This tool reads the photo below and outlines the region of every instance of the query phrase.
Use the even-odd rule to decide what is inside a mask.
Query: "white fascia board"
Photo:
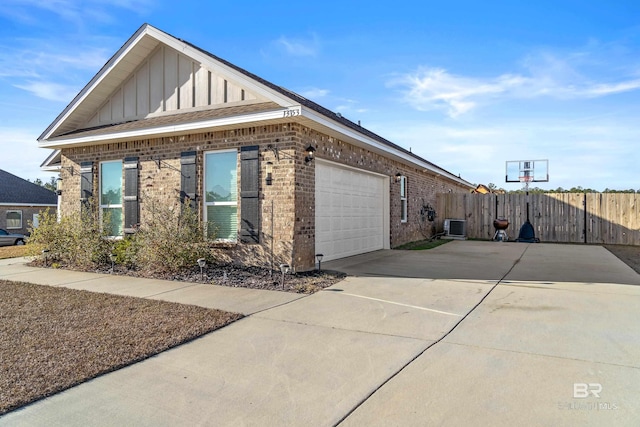
[[[454,175],[436,167],[426,162],[422,162],[402,151],[373,139],[337,122],[330,120],[325,116],[320,114],[313,110],[303,107],[302,112],[302,116],[331,129],[350,138],[361,142],[378,150],[398,158],[402,161],[430,171],[438,176],[442,176],[466,186],[470,185],[466,181]]]
[[[56,173],[60,172],[61,168],[61,166],[43,166],[39,168],[41,169],[39,170],[46,172],[52,172]]]
[[[50,170],[55,171],[59,170],[60,166],[61,165],[52,165],[52,164],[60,154],[60,150],[53,150],[48,157],[44,160],[40,166],[41,170]]]
[[[153,128],[148,128],[82,137],[57,138],[51,141],[43,141],[39,142],[39,147],[44,148],[58,148],[96,143],[103,143],[116,142],[124,140],[136,139],[185,134],[196,131],[202,131],[215,128],[249,124],[258,122],[280,120],[289,117],[301,116],[301,106],[296,106],[291,108],[286,108],[242,115],[174,125],[161,126]]]

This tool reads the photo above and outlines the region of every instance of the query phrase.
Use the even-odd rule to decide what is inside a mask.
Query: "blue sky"
[[[506,160],[549,159],[550,182],[536,185],[542,188],[640,189],[638,170],[640,138],[640,1],[450,1],[364,2],[360,1],[282,2],[257,1],[211,2],[132,0],[4,0],[0,12],[0,142],[2,149],[0,168],[27,179],[52,177],[38,168],[50,151],[37,148],[36,139],[119,47],[145,22],[196,45],[274,83],[294,91],[362,125],[471,182],[496,185],[510,190],[521,186],[504,182]]]

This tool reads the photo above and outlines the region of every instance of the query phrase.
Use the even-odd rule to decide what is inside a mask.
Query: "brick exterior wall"
[[[390,242],[392,247],[424,238],[420,213],[423,204],[436,205],[436,192],[466,192],[470,189],[431,173],[427,173],[311,129],[298,123],[287,123],[169,137],[136,140],[83,147],[62,148],[62,192],[61,210],[63,214],[80,209],[80,162],[94,161],[93,178],[94,196],[99,194],[99,162],[134,157],[139,157],[139,185],[140,219],[143,224],[151,201],[167,204],[175,204],[180,195],[180,152],[197,151],[197,193],[201,207],[203,190],[203,160],[205,152],[256,145],[260,147],[260,245],[236,244],[219,245],[217,257],[224,262],[240,262],[248,264],[268,266],[272,258],[276,267],[281,263],[289,264],[299,271],[313,268],[315,263],[315,161],[305,164],[304,151],[309,144],[316,148],[315,157],[389,176],[392,180],[398,172],[407,176],[408,202],[408,223],[400,223],[400,187],[394,180],[390,187]],[[265,185],[266,162],[272,162],[272,185]],[[269,149],[270,145],[277,148],[279,161],[274,151]]]

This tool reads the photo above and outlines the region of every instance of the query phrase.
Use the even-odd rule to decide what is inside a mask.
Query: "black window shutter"
[[[81,208],[83,213],[88,213],[90,206],[90,200],[93,196],[93,162],[81,162],[80,167],[80,179],[81,177],[80,194]]]
[[[241,200],[241,218],[240,241],[244,243],[259,243],[259,146],[249,146],[245,147],[241,147],[241,190],[240,194]]]
[[[192,209],[196,208],[196,151],[181,152],[181,184],[180,201],[184,204],[187,197],[189,200],[189,204]]]
[[[139,221],[138,181],[139,177],[138,168],[138,157],[129,157],[124,159],[124,230],[125,234],[130,234],[135,233],[135,228]]]

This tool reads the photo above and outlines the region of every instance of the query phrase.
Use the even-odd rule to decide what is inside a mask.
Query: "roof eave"
[[[443,177],[462,185],[471,188],[475,188],[475,186],[467,181],[425,160],[414,154],[382,142],[356,131],[350,127],[338,122],[332,120],[310,108],[302,107],[302,116],[308,120],[307,125],[319,124],[326,131],[345,139],[350,143],[393,158],[402,163],[407,164]]]
[[[75,146],[93,145],[104,143],[112,143],[135,139],[183,135],[195,132],[201,132],[214,129],[219,130],[249,124],[254,125],[262,123],[283,123],[292,121],[287,114],[300,114],[300,106],[292,108],[285,108],[233,116],[186,123],[169,125],[103,134],[98,135],[58,137],[39,142],[39,148],[45,148],[60,149]],[[289,113],[294,110],[298,113]]]

